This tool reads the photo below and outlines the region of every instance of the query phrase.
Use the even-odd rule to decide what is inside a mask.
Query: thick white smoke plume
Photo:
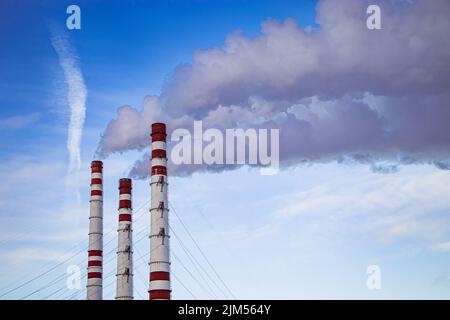
[[[81,167],[80,147],[86,110],[85,102],[86,102],[87,91],[81,70],[78,64],[77,56],[68,39],[63,33],[55,31],[53,27],[52,32],[52,44],[58,56],[59,63],[63,71],[68,90],[67,95],[67,101],[70,109],[70,113],[68,129],[67,147],[69,154],[69,177],[79,171]]]
[[[312,161],[353,160],[370,164],[372,169],[384,173],[394,172],[397,164],[432,162],[441,168],[447,168],[450,155],[450,38],[447,34],[450,29],[450,2],[445,0],[389,1],[374,1],[381,6],[382,30],[369,30],[366,26],[368,0],[323,0],[317,4],[317,17],[318,29],[302,29],[292,20],[281,21],[267,20],[262,23],[262,34],[254,39],[238,33],[229,34],[224,46],[197,52],[193,64],[180,66],[163,88],[161,96],[146,97],[142,111],[125,105],[118,109],[117,117],[110,122],[101,139],[98,151],[103,156],[132,149],[143,149],[149,145],[149,124],[155,120],[167,122],[170,129],[181,127],[192,128],[193,120],[203,120],[204,127],[227,128],[245,127],[280,128],[280,158],[283,166]],[[148,163],[145,158],[137,162],[130,175],[142,178],[148,175]],[[222,168],[186,166],[174,168],[171,174],[188,174],[196,170],[222,170]]]

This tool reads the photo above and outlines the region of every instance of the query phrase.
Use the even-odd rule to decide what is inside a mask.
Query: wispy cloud
[[[58,262],[62,260],[70,257],[70,253],[63,251],[44,249],[40,247],[33,247],[29,247],[21,248],[16,250],[4,251],[0,254],[0,261],[8,264],[14,266],[19,266],[25,264],[40,262]]]
[[[0,126],[4,129],[8,129],[12,130],[21,129],[35,122],[40,118],[41,114],[39,113],[29,113],[31,114],[21,115],[17,115],[4,118],[0,119]]]
[[[280,219],[292,219],[296,217],[308,222],[312,216],[312,223],[320,225],[319,230],[323,230],[329,224],[338,232],[345,230],[347,234],[361,232],[372,235],[381,243],[387,245],[402,240],[414,239],[424,244],[440,242],[431,249],[438,251],[450,250],[449,243],[443,241],[448,235],[450,224],[444,213],[448,211],[449,205],[448,198],[450,194],[446,186],[450,178],[447,172],[439,171],[434,171],[432,167],[414,166],[405,170],[404,174],[390,175],[375,175],[367,171],[359,171],[359,176],[334,178],[330,177],[319,186],[296,191],[291,194],[284,195],[278,200],[283,205],[274,213],[274,217]],[[360,167],[352,170],[360,170]]]
[[[86,110],[86,104],[87,91],[81,70],[78,63],[78,58],[75,50],[72,46],[67,36],[63,33],[56,30],[56,28],[51,28],[52,34],[52,44],[58,56],[59,62],[64,74],[65,81],[68,87],[67,100],[70,111],[70,116],[68,129],[67,148],[69,152],[69,179],[80,170],[81,164],[80,147]]]
[[[450,241],[445,242],[437,243],[431,246],[431,250],[433,251],[444,252],[450,252]]]

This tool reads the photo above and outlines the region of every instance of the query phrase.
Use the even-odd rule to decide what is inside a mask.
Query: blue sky
[[[89,165],[109,122],[116,117],[116,109],[125,104],[141,110],[146,95],[161,95],[164,86],[180,65],[195,63],[194,52],[223,46],[229,34],[238,31],[247,39],[261,37],[261,23],[269,18],[282,21],[290,17],[302,28],[318,29],[315,1],[77,1],[82,13],[82,29],[70,31],[65,29],[66,7],[74,1],[32,1],[26,4],[8,1],[0,3],[0,123],[3,129],[0,141],[1,176],[0,201],[3,207],[0,244],[0,295],[77,253],[81,252],[51,272],[0,298],[23,298],[35,290],[44,288],[27,298],[84,298],[85,278],[80,291],[65,289],[65,270],[70,265],[78,265],[85,275],[89,198]],[[408,165],[400,163],[393,173],[385,174],[371,170],[371,164],[354,161],[315,161],[290,167],[273,176],[260,176],[258,170],[246,168],[216,173],[197,172],[187,178],[171,177],[170,201],[227,285],[238,298],[298,299],[303,298],[407,298],[448,298],[450,294],[450,201],[449,170],[439,170],[428,159]],[[66,146],[70,111],[67,100],[68,86],[52,41],[55,33],[66,37],[76,57],[87,91],[86,114],[81,143],[81,168],[75,177],[68,176],[69,154]],[[114,299],[114,281],[117,210],[117,180],[127,175],[142,150],[128,150],[123,153],[114,153],[104,159],[105,231],[105,253],[110,251],[105,268],[105,298]],[[134,180],[134,199],[135,217],[135,299],[146,298],[149,241],[145,233],[149,225],[148,207],[149,193],[148,180]],[[183,284],[198,298],[223,297],[220,281],[201,280],[202,285],[197,284],[179,261],[172,255],[174,299],[193,298]],[[176,216],[171,214],[172,227],[188,249],[208,268]],[[366,268],[375,264],[382,269],[382,290],[368,290]],[[199,280],[203,277],[192,264],[176,237],[172,235],[172,251]],[[384,103],[378,94],[372,103]],[[389,166],[394,162],[390,159],[383,159]]]

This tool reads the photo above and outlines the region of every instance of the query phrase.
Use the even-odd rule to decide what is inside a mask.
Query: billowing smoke
[[[67,147],[69,154],[69,172],[68,177],[69,179],[79,171],[81,166],[80,147],[86,110],[85,102],[86,102],[87,91],[81,70],[78,64],[77,56],[75,51],[72,47],[66,35],[57,29],[55,25],[51,25],[52,39],[52,44],[58,56],[60,66],[63,71],[68,90],[67,95],[67,100],[69,108],[69,121],[68,130]]]
[[[446,36],[450,28],[450,2],[445,0],[391,1],[377,1],[381,8],[382,30],[369,30],[366,26],[368,2],[359,0],[323,0],[317,4],[317,29],[302,29],[292,20],[281,21],[269,20],[262,22],[261,36],[250,38],[238,33],[230,33],[224,46],[196,52],[193,64],[178,67],[164,87],[161,96],[147,97],[141,111],[126,105],[118,109],[117,117],[110,122],[101,139],[98,151],[102,156],[134,149],[143,149],[149,146],[149,124],[154,121],[166,121],[170,130],[180,127],[191,128],[194,120],[202,120],[204,128],[280,128],[280,163],[285,166],[301,163],[349,159],[370,164],[373,170],[384,173],[395,172],[398,164],[419,163],[433,163],[440,168],[447,169],[450,156],[450,37]],[[185,175],[198,170],[222,170],[227,168],[199,165],[173,168],[172,174]],[[149,173],[146,154],[142,160],[138,160],[130,175],[145,178]]]

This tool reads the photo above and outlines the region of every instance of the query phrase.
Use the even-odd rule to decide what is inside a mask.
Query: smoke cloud
[[[97,154],[105,157],[112,153],[134,149],[141,150],[149,146],[149,124],[154,121],[166,121],[170,130],[180,127],[191,128],[194,120],[203,120],[203,128],[280,128],[280,164],[286,166],[309,162],[320,162],[347,159],[370,164],[374,171],[389,173],[398,170],[395,164],[432,163],[444,169],[450,157],[450,87],[450,37],[446,36],[450,28],[450,2],[445,0],[427,1],[377,1],[381,8],[382,30],[369,30],[366,26],[368,2],[357,0],[322,0],[316,5],[318,29],[300,28],[294,20],[288,19],[284,21],[266,20],[262,24],[260,37],[249,38],[239,33],[230,33],[223,47],[195,52],[193,64],[178,67],[164,86],[161,95],[147,97],[141,110],[126,106],[120,107],[115,118],[108,125],[101,139]],[[187,175],[200,170],[220,171],[226,168],[199,166],[172,167],[171,174]],[[143,178],[148,175],[148,156],[144,155],[130,172],[132,176]]]

